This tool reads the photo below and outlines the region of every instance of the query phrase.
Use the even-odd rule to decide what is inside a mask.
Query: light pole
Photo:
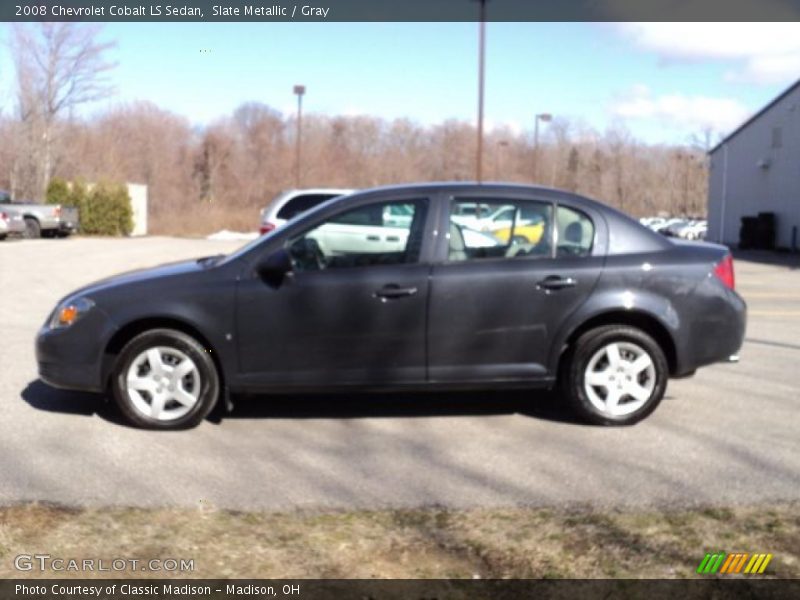
[[[295,187],[300,188],[301,159],[301,146],[302,124],[302,98],[305,93],[306,89],[304,85],[294,85],[293,92],[297,97],[297,108],[296,131],[296,145],[295,168]]]
[[[478,85],[478,111],[477,134],[476,175],[476,179],[479,184],[482,180],[483,135],[484,99],[485,57],[485,30],[486,2],[489,0],[477,0],[480,4],[479,43],[479,62]]]
[[[539,145],[538,137],[539,135],[539,122],[549,122],[553,119],[551,113],[541,113],[535,115],[534,140],[534,154],[533,177],[534,182],[538,182]]]

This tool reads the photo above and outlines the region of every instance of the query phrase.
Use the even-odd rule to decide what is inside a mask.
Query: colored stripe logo
[[[773,555],[769,553],[735,553],[727,554],[723,552],[707,553],[695,572],[702,574],[748,574],[752,575],[759,574],[763,574]]]

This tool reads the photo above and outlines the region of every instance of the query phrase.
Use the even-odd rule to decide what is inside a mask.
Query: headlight
[[[61,329],[71,326],[94,306],[94,302],[87,298],[77,298],[75,299],[69,299],[61,303],[52,314],[49,324],[50,329]]]

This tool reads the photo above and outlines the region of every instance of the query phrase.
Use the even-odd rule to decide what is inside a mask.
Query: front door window
[[[427,201],[423,200],[406,200],[365,205],[336,215],[288,241],[287,246],[295,271],[299,272],[382,265],[392,265],[414,263],[418,261],[421,248]]]

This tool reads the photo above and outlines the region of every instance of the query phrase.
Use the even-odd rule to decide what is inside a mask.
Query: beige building
[[[140,236],[148,234],[148,189],[146,185],[140,184],[127,183],[128,192],[130,197],[133,216],[133,229],[131,233],[132,236]]]

